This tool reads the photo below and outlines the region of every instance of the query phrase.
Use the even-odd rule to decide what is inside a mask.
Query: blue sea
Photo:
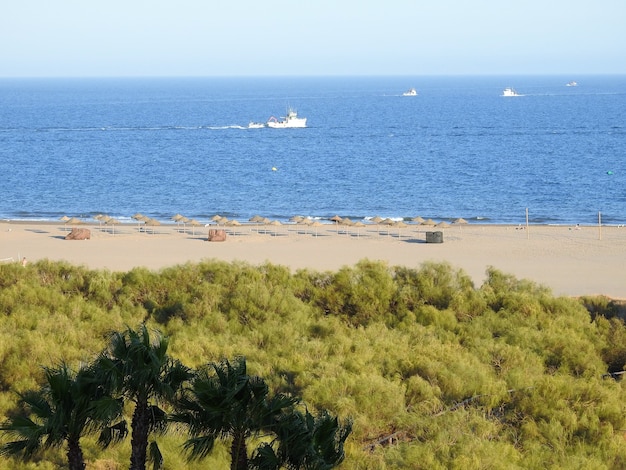
[[[394,218],[420,216],[437,220],[462,218],[483,223],[524,223],[526,208],[531,222],[556,224],[595,223],[600,212],[605,224],[626,224],[626,76],[581,76],[425,77],[205,78],[63,79],[0,79],[0,219],[55,220],[64,215],[89,218],[101,212],[123,220],[138,212],[164,221],[178,213],[204,221],[216,214],[244,221],[257,214],[280,221],[298,215],[327,219],[336,214],[356,220],[377,215]],[[289,106],[308,119],[306,129],[250,129],[250,121],[264,122],[271,116],[284,116]],[[499,95],[509,86],[524,96],[506,98]],[[402,96],[403,91],[415,87],[419,96]],[[565,86],[572,79],[578,86]]]

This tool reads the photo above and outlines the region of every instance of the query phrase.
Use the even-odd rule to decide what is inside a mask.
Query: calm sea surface
[[[166,221],[176,213],[206,221],[215,214],[245,220],[256,214],[285,220],[295,215],[327,218],[337,214],[355,219],[379,215],[383,217],[421,217],[444,220],[462,217],[489,223],[522,223],[528,208],[531,221],[545,223],[595,223],[601,211],[603,223],[626,224],[626,76],[554,77],[287,78],[123,79],[0,79],[0,219],[57,219],[63,215],[89,217],[101,213],[124,219],[138,212]],[[305,129],[249,129],[247,123],[284,115],[289,105],[309,120]],[[499,95],[509,85],[525,96],[505,98]],[[414,86],[420,95],[411,98],[401,94]],[[579,82],[577,87],[564,86],[570,79]]]

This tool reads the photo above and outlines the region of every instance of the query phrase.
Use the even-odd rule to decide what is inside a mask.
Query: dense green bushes
[[[77,365],[104,347],[108,332],[145,322],[171,337],[170,355],[192,368],[228,357],[246,356],[250,371],[263,377],[274,392],[300,395],[307,404],[354,420],[354,430],[346,444],[347,456],[342,468],[626,468],[624,382],[602,375],[622,371],[626,362],[626,329],[615,306],[608,300],[556,298],[543,286],[490,269],[483,286],[474,286],[467,275],[444,264],[427,263],[418,270],[365,260],[335,272],[300,271],[292,274],[286,268],[268,264],[256,267],[241,263],[207,262],[174,267],[156,273],[139,267],[123,274],[43,261],[28,265],[0,264],[0,420],[15,406],[16,392],[36,387],[43,377],[41,366],[67,361]],[[97,468],[106,468],[104,462],[127,463],[128,447],[122,444],[104,452],[87,440],[84,457]],[[181,437],[171,436],[160,442],[168,468],[204,468],[208,462],[187,465],[179,456]],[[53,453],[27,467],[14,460],[0,459],[1,468],[55,468],[63,459]],[[227,449],[219,447],[208,463],[218,469],[227,464]]]

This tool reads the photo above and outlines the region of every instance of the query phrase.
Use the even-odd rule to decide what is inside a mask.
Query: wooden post
[[[526,227],[527,239],[529,239],[529,223],[528,208],[526,208]]]
[[[602,229],[601,216],[601,212],[598,212],[598,220],[599,236],[599,240],[602,240]]]

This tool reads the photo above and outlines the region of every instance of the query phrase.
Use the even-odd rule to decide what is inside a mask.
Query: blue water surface
[[[176,212],[204,221],[216,214],[247,221],[254,214],[285,220],[294,215],[328,218],[336,214],[356,219],[378,215],[385,217],[421,217],[445,220],[459,217],[491,223],[523,223],[527,207],[533,223],[594,223],[601,212],[604,223],[626,223],[626,76],[560,77],[556,76],[508,77],[167,78],[129,79],[0,79],[0,219],[57,219],[63,215],[89,217],[101,212],[124,219],[138,212],[167,221]],[[248,123],[283,115],[290,106],[308,120],[306,129],[249,129]],[[499,96],[506,86],[512,86],[524,96],[509,98]],[[401,92],[415,86],[419,96],[405,97]],[[580,84],[574,88],[564,85],[574,79]]]

